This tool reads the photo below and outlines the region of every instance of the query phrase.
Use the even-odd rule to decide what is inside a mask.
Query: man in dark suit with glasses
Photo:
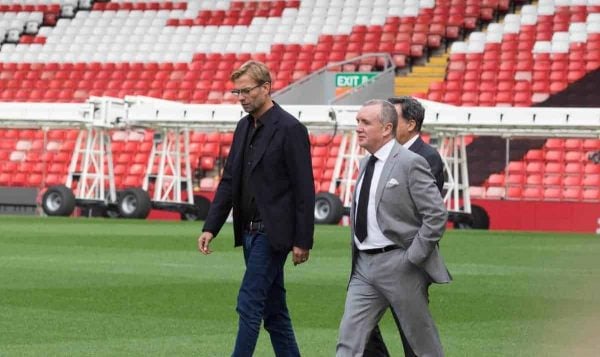
[[[284,265],[290,250],[295,265],[306,262],[313,244],[315,195],[308,133],[306,127],[270,98],[271,78],[268,68],[260,62],[248,61],[230,75],[235,89],[230,92],[238,97],[243,109],[249,114],[240,120],[235,130],[231,149],[227,159],[222,177],[198,242],[198,248],[202,254],[211,254],[209,244],[219,232],[232,207],[235,242],[235,246],[243,246],[246,269],[238,295],[237,310],[239,317],[239,325],[233,356],[249,356],[253,354],[262,322],[270,337],[276,356],[300,356],[286,303],[286,292],[284,286]]]

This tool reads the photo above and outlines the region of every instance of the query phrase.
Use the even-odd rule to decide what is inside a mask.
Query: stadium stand
[[[496,12],[508,10],[508,2],[451,0],[441,1],[333,1],[329,3],[306,1],[279,1],[129,2],[123,1],[95,2],[91,11],[77,11],[72,18],[46,19],[51,14],[57,17],[61,12],[54,2],[28,13],[23,7],[14,7],[3,15],[27,17],[35,14],[39,31],[26,34],[21,32],[0,51],[0,61],[6,65],[0,73],[7,81],[1,100],[7,101],[83,101],[90,95],[109,95],[121,97],[126,94],[146,95],[187,102],[207,103],[234,102],[235,98],[227,95],[229,87],[226,79],[233,68],[252,57],[264,61],[277,76],[272,86],[276,90],[330,63],[356,57],[364,53],[385,52],[393,54],[397,66],[404,67],[414,58],[424,57],[428,50],[440,47],[446,39],[457,39],[463,30],[473,30],[483,21],[491,20]],[[370,71],[378,66],[374,59],[365,59],[359,63],[346,65],[344,70]]]
[[[587,1],[540,1],[538,5],[524,5],[520,14],[507,14],[501,23],[491,23],[484,32],[471,32],[468,41],[457,41],[452,44],[446,81],[430,88],[427,97],[432,100],[439,100],[456,105],[487,106],[503,105],[512,106],[530,106],[544,101],[551,95],[564,90],[567,86],[600,67],[600,6],[587,5]]]
[[[596,3],[585,1],[541,1],[536,5],[524,5],[520,12],[506,15],[502,22],[491,23],[483,32],[472,32],[466,41],[457,41],[452,44],[445,80],[431,84],[426,95],[427,99],[467,106],[528,106],[540,104],[590,73],[596,73],[600,65],[600,7]],[[486,170],[471,170],[486,176],[486,172],[493,173],[482,183],[482,178],[474,177],[470,181],[477,185],[482,184],[484,191],[475,191],[476,197],[498,198],[498,190],[492,189],[492,195],[487,193],[491,187],[507,187],[508,198],[580,200],[583,192],[591,187],[581,185],[586,174],[581,170],[588,162],[592,168],[597,164],[588,161],[588,157],[595,152],[596,141],[588,141],[588,150],[573,151],[569,153],[570,164],[565,158],[567,150],[550,139],[545,145],[539,141],[530,141],[527,146],[533,149],[528,151],[518,147],[510,154],[512,159],[520,159],[523,151],[522,161],[530,170],[526,174],[540,175],[544,180],[533,180],[525,185],[512,183],[508,186],[497,181],[498,175],[510,177],[510,168],[498,171],[497,167]],[[490,146],[490,139],[486,137],[483,144],[489,149],[496,146],[498,159],[505,154],[502,142]],[[476,151],[478,145],[470,147],[470,163],[477,162]],[[586,195],[586,200],[595,197],[592,191]],[[482,160],[489,164],[489,156]]]
[[[600,4],[592,0],[542,0],[532,5],[525,1],[475,0],[275,1],[99,1],[31,0],[20,2],[0,0],[0,38],[4,38],[0,52],[0,101],[43,102],[82,102],[92,95],[116,96],[141,95],[193,103],[234,103],[238,99],[230,95],[231,84],[227,80],[231,70],[250,58],[266,61],[275,75],[272,89],[277,90],[333,62],[350,59],[366,53],[383,52],[391,54],[401,74],[408,72],[415,84],[411,94],[446,103],[467,106],[539,106],[580,83],[600,68]],[[473,143],[468,146],[473,197],[557,201],[600,201],[598,190],[600,166],[590,158],[600,150],[599,139],[556,139],[512,142],[508,167],[504,162],[504,141],[498,138],[472,139]],[[78,132],[71,130],[17,130],[0,128],[0,186],[40,187],[64,182]],[[139,186],[152,145],[153,132],[112,132],[117,187]],[[201,177],[199,187],[212,191],[218,182],[218,173],[231,142],[231,133],[194,133],[191,142],[194,162]],[[340,136],[312,135],[314,184],[318,191],[329,191]],[[346,71],[377,71],[381,65],[376,60],[366,59],[356,63],[346,63],[338,69]],[[416,66],[430,61],[424,70]]]

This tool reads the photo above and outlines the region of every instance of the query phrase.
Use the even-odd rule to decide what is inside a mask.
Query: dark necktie
[[[371,155],[366,168],[362,183],[358,201],[357,213],[356,216],[355,233],[359,241],[363,242],[367,236],[367,211],[369,199],[369,196],[374,169],[375,164],[377,160],[376,156]]]

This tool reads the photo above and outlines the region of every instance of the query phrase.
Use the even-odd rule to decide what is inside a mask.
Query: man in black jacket
[[[424,157],[429,164],[432,172],[436,180],[436,184],[440,192],[442,192],[444,182],[443,163],[439,153],[436,149],[423,141],[420,136],[425,112],[424,108],[416,99],[406,96],[402,96],[387,99],[396,107],[399,114],[399,120],[397,133],[396,137],[399,142],[410,150]]]
[[[397,141],[406,148],[420,155],[425,158],[429,165],[436,182],[437,189],[442,193],[444,183],[443,164],[441,157],[436,149],[426,143],[421,139],[420,134],[424,118],[424,108],[416,99],[406,96],[388,98],[388,101],[394,105],[398,113],[398,124],[396,134]],[[373,331],[367,343],[364,355],[366,357],[381,357],[390,356],[385,344],[378,326],[376,326]],[[414,357],[416,355],[407,341],[395,312],[392,309],[392,313],[400,334],[404,351],[406,357]]]
[[[231,74],[231,79],[235,88],[232,93],[238,96],[243,109],[249,114],[238,122],[222,177],[198,242],[198,248],[202,254],[211,254],[209,243],[219,233],[232,207],[235,242],[235,246],[243,246],[246,269],[238,295],[237,310],[239,317],[239,326],[233,356],[249,356],[253,354],[262,321],[270,336],[276,356],[300,356],[286,304],[284,281],[284,263],[291,250],[294,264],[305,263],[313,244],[315,195],[310,152],[310,143],[306,127],[272,100],[270,96],[271,78],[268,68],[260,62],[250,61]]]

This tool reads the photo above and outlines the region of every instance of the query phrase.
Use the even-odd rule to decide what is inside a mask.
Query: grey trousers
[[[428,357],[439,357],[444,355],[438,332],[428,307],[428,287],[430,283],[430,277],[421,269],[408,261],[405,250],[398,249],[383,253],[373,255],[359,253],[356,260],[354,272],[351,277],[346,299],[344,315],[341,321],[336,353],[336,357],[347,357],[362,356],[370,333],[381,318],[387,308],[391,306],[396,312],[407,340],[417,356]]]

